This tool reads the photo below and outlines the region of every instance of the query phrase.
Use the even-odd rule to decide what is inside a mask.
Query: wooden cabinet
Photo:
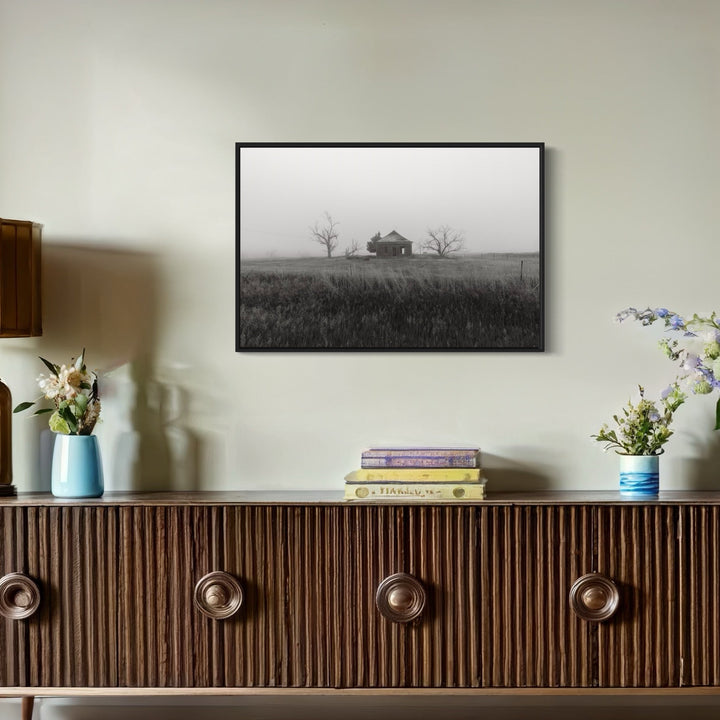
[[[479,508],[480,534],[479,562],[480,570],[479,600],[481,604],[482,686],[487,687],[587,687],[593,685],[596,671],[594,663],[595,629],[592,624],[579,619],[569,606],[568,593],[574,581],[594,569],[594,508],[586,505],[487,505]]]
[[[676,611],[679,615],[678,650],[681,660],[679,671],[682,684],[688,686],[710,686],[717,687],[720,683],[720,505],[697,504],[678,507],[677,533],[679,537],[680,555],[676,572],[677,590],[674,596],[677,606]]]
[[[540,494],[529,496],[494,496],[475,504],[352,504],[305,495],[266,498],[252,494],[198,493],[187,495],[110,495],[98,500],[68,502],[40,494],[0,502],[0,577],[11,579],[4,597],[0,578],[0,620],[0,695],[74,693],[100,687],[128,693],[154,690],[246,692],[255,689],[303,688],[307,690],[384,689],[496,692],[522,687],[555,692],[588,692],[610,688],[720,688],[720,494],[670,495],[656,502],[626,502],[613,495]],[[588,603],[590,617],[606,592],[615,593],[607,620],[589,621],[576,600]],[[27,618],[13,617],[31,602],[33,592],[13,583],[18,576],[36,585],[40,604]],[[591,582],[587,588],[569,597],[579,578]]]
[[[691,573],[688,568],[683,568],[679,508],[672,506],[637,506],[603,506],[595,509],[597,530],[597,570],[617,584],[621,600],[617,612],[609,621],[598,624],[596,635],[598,665],[597,670],[597,684],[603,687],[678,687],[683,684],[682,670],[685,654],[681,638],[691,617],[683,615],[681,600],[692,577],[707,575],[708,568],[697,568]]]
[[[15,574],[30,579],[36,587],[39,598],[38,609],[27,618],[19,619],[0,617],[0,686],[19,686],[111,687],[117,685],[117,556],[116,511],[113,507],[35,506],[2,503],[0,507],[0,536],[2,543],[0,554],[0,579]],[[4,596],[6,610],[21,609],[29,602],[33,590],[10,584]]]
[[[423,506],[419,507],[385,506],[353,506],[341,508],[347,539],[343,561],[344,588],[341,597],[342,642],[332,651],[340,657],[342,672],[333,685],[343,687],[475,687],[480,685],[480,654],[479,631],[482,610],[479,598],[477,509],[471,506]],[[377,610],[376,597],[382,582],[397,574],[408,575],[417,582],[423,595],[424,608],[417,621],[389,620]]]
[[[468,687],[480,685],[478,629],[481,617],[478,578],[477,512],[475,507],[329,506],[228,505],[204,507],[120,507],[119,685],[125,687]],[[381,581],[398,572],[416,576],[427,595],[427,608],[420,622],[388,622],[376,609],[376,594]],[[235,577],[242,585],[243,603],[238,613],[221,621],[204,616],[193,604],[193,590],[199,579],[217,570]]]
[[[196,615],[191,603],[195,577],[193,561],[193,508],[185,506],[124,506],[113,509],[117,513],[119,566],[118,579],[118,685],[122,687],[188,687],[193,686],[195,649],[194,630]]]
[[[0,679],[0,686],[30,685],[28,633],[30,624],[7,617],[0,617]],[[0,539],[2,543],[0,554],[0,578],[15,573],[28,573],[26,512],[13,507],[0,507]]]

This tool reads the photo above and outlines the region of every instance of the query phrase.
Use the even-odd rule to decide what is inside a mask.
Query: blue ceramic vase
[[[104,482],[102,464],[97,438],[93,435],[72,435],[56,434],[53,452],[51,479],[51,488],[54,496],[65,498],[91,498],[100,497],[104,491]]]
[[[620,455],[620,495],[634,497],[656,497],[659,492],[659,455]]]

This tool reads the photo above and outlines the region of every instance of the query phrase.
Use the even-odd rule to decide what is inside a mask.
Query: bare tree
[[[316,222],[314,226],[310,228],[311,235],[311,239],[321,245],[326,249],[328,258],[332,258],[332,253],[337,247],[339,234],[337,230],[338,223],[334,221],[331,215],[326,211],[324,220]]]
[[[345,249],[344,253],[346,258],[356,257],[359,251],[359,247],[357,239],[352,239],[350,245]]]
[[[423,243],[422,247],[430,252],[436,253],[440,257],[446,257],[455,252],[462,250],[465,245],[465,238],[463,233],[447,225],[444,225],[434,229],[430,228],[427,229],[428,236],[427,240]]]

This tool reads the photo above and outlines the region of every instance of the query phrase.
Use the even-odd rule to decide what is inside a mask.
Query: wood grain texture
[[[28,621],[11,620],[0,616],[0,686],[26,686],[30,684],[29,662],[30,650],[28,643]],[[0,540],[2,544],[0,548],[0,576],[15,572],[27,574],[28,568],[26,546],[27,527],[26,522],[26,512],[20,508],[0,507]]]
[[[3,574],[13,567],[33,578],[40,588],[41,602],[38,611],[28,619],[3,623],[3,666],[0,670],[0,680],[3,685],[48,686],[113,686],[117,681],[115,641],[116,637],[116,555],[115,514],[114,510],[70,508],[1,508],[4,556],[1,570]]]
[[[342,566],[337,568],[343,578],[341,602],[339,609],[342,632],[342,646],[346,651],[342,659],[340,686],[395,687],[407,684],[404,650],[408,628],[402,625],[391,623],[382,618],[375,608],[375,596],[378,584],[386,577],[397,572],[411,571],[406,565],[405,524],[405,508],[383,506],[363,508],[349,507],[342,513],[343,525]]]
[[[583,692],[601,689],[720,687],[720,506],[714,503],[549,504],[545,503],[382,505],[356,504],[189,503],[157,504],[0,503],[0,574],[23,572],[37,581],[43,598],[38,613],[25,621],[0,620],[0,688],[112,688],[236,692],[269,690],[473,690],[490,693],[523,688]],[[568,593],[576,578],[590,572],[600,572],[618,584],[621,605],[615,616],[601,623],[581,621],[571,610]],[[398,623],[383,618],[374,602],[379,583],[397,572],[414,576],[428,593],[426,607],[416,622]],[[236,614],[224,620],[209,619],[192,604],[196,581],[213,570],[228,573],[243,585],[244,603]]]
[[[593,527],[592,508],[583,506],[557,507],[489,507],[480,509],[480,576],[482,685],[488,687],[576,687],[592,685],[592,627],[575,616],[568,603],[568,594],[573,581],[593,568]]]
[[[698,705],[697,698],[720,698],[720,687],[630,688],[571,687],[549,688],[484,688],[417,688],[413,687],[391,688],[328,688],[306,687],[287,688],[269,687],[226,687],[152,688],[144,687],[76,688],[70,687],[4,688],[0,686],[0,698],[35,696],[34,697],[170,697],[186,696],[191,697],[337,697],[404,697],[414,704],[422,697],[442,697],[450,699],[481,697],[526,697],[594,697],[600,699],[610,696],[627,697],[667,697],[674,703],[679,698],[696,698],[687,705]],[[636,705],[635,700],[627,704]]]
[[[34,697],[30,696],[22,697],[21,712],[21,720],[32,720],[34,707]]]
[[[0,337],[24,337],[42,334],[41,319],[41,237],[42,225],[33,222],[0,219]]]
[[[679,509],[678,527],[682,555],[680,559],[683,581],[678,591],[679,610],[682,621],[680,626],[679,649],[681,661],[681,684],[693,686],[720,686],[720,509],[716,507],[697,506]]]
[[[263,505],[293,507],[297,506],[378,507],[377,503],[349,502],[343,500],[343,490],[320,491],[208,491],[186,492],[107,492],[100,498],[67,500],[55,498],[49,493],[21,493],[15,498],[0,498],[0,505],[25,506],[63,506],[74,505],[86,507],[139,507],[194,506]],[[682,491],[662,492],[658,498],[643,500],[622,498],[618,492],[604,491],[548,491],[503,493],[490,491],[484,500],[455,502],[441,501],[425,501],[418,507],[467,507],[510,506],[594,506],[655,507],[685,505],[720,505],[720,492]],[[399,500],[384,501],[383,506],[392,507],[409,507],[407,501]]]
[[[678,686],[681,681],[681,663],[680,640],[683,624],[679,600],[682,584],[680,572],[680,535],[678,529],[678,507],[619,506],[597,508],[597,571],[615,580],[620,594],[620,606],[615,616],[608,622],[599,624],[597,629],[598,681],[600,686],[631,687],[655,687]]]
[[[343,620],[341,607],[335,605],[332,590],[333,580],[341,580],[343,571],[335,562],[335,554],[341,554],[341,545],[335,547],[333,542],[342,542],[336,530],[339,519],[337,509],[316,507],[285,509],[283,521],[285,532],[284,564],[287,569],[286,595],[287,599],[286,626],[288,649],[288,662],[285,668],[287,685],[294,687],[332,687],[338,684],[337,644]]]
[[[478,605],[476,601],[476,513],[473,507],[285,507],[271,506],[225,507],[193,508],[194,548],[194,574],[199,577],[216,569],[230,573],[242,583],[247,601],[236,616],[220,622],[193,614],[194,685],[199,687],[264,686],[293,687],[447,687],[479,684]],[[409,572],[429,590],[429,608],[417,622],[407,625],[386,621],[375,607],[375,593],[382,579],[397,572]]]
[[[199,507],[192,510],[193,526],[195,530],[194,555],[194,574],[199,578],[211,571],[226,571],[239,581],[243,589],[245,601],[237,614],[222,621],[212,620],[197,612],[193,617],[195,658],[194,685],[201,687],[244,686],[279,686],[298,683],[290,672],[293,648],[297,654],[300,644],[290,636],[286,599],[290,590],[287,567],[288,511],[282,508],[264,507]]]
[[[155,687],[192,686],[194,647],[192,593],[195,582],[192,563],[192,510],[184,507],[161,508],[121,507],[119,511],[119,586],[118,681],[121,686],[133,687],[144,686]]]
[[[423,584],[428,594],[428,606],[418,621],[408,627],[407,650],[409,676],[407,685],[414,687],[476,687],[480,685],[480,656],[479,629],[483,608],[478,593],[478,533],[477,512],[475,508],[447,506],[443,507],[412,507],[407,509],[406,534],[407,559],[406,570]]]

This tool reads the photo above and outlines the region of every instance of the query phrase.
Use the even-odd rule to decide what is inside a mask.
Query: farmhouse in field
[[[379,232],[367,243],[367,250],[372,253],[376,253],[378,258],[388,258],[412,255],[412,243],[394,230],[382,238]]]

